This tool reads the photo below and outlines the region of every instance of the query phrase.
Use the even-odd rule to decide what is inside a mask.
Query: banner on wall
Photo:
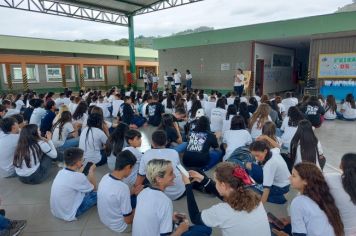
[[[320,54],[319,56],[318,69],[318,78],[356,78],[356,52],[354,53],[331,54]]]

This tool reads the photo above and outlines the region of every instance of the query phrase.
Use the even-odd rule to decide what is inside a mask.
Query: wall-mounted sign
[[[354,53],[332,54],[320,54],[319,56],[318,69],[318,78],[356,78],[356,52]]]
[[[221,66],[221,71],[229,71],[230,69],[230,63],[222,63]]]

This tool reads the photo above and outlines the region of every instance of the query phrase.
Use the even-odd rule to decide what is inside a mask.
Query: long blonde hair
[[[263,104],[265,103],[261,104],[260,104],[255,112],[252,116],[250,120],[249,126],[250,130],[256,121],[257,121],[257,127],[258,129],[262,129],[263,126],[266,121],[268,121],[269,111],[270,113],[270,108],[268,104]]]

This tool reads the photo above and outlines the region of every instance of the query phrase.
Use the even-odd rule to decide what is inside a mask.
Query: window
[[[292,67],[293,65],[293,57],[290,55],[274,54],[273,55],[273,67]]]
[[[104,67],[102,66],[84,66],[83,71],[84,69],[84,79],[86,80],[95,81],[100,80],[100,81],[104,80]]]
[[[29,83],[34,83],[39,82],[39,76],[38,69],[38,65],[32,64],[27,64],[26,67],[27,65],[26,69],[27,79]],[[22,75],[22,71],[21,64],[11,64],[10,67],[12,82],[15,83],[21,83],[23,82]],[[3,65],[3,69],[4,73],[3,72],[5,84],[6,83],[7,85],[7,76],[6,69],[5,65]]]
[[[47,82],[61,82],[62,80],[62,72],[61,67],[62,66],[53,64],[51,65],[46,65],[46,74]],[[67,82],[74,82],[75,80],[75,78],[74,65],[65,65],[65,77]]]

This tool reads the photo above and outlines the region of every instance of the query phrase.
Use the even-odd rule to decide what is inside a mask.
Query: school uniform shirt
[[[55,98],[55,103],[57,108],[59,108],[61,106],[66,105],[66,100],[63,98],[57,98],[56,100]]]
[[[175,73],[173,77],[175,85],[176,84],[180,84],[181,82],[181,75],[178,71],[177,73]]]
[[[356,119],[356,109],[354,109],[352,108],[350,103],[348,102],[344,102],[342,105],[342,110],[346,110],[342,113],[345,119]]]
[[[202,103],[206,116],[210,119],[211,117],[211,113],[212,109],[216,107],[216,102],[205,102],[204,105]]]
[[[19,111],[21,111],[22,108],[26,106],[25,105],[23,101],[24,100],[18,100],[14,103],[16,104],[16,108],[15,109]]]
[[[139,172],[139,167],[143,154],[136,148],[130,146],[128,147],[124,147],[122,151],[128,150],[129,151],[135,156],[137,160],[135,164],[132,169],[131,174],[127,177],[123,179],[123,182],[127,184],[127,185],[131,187],[132,186],[135,184],[138,172]]]
[[[302,162],[301,149],[299,143],[298,145],[296,155],[295,165],[301,162]],[[323,153],[322,147],[320,141],[318,141],[317,146],[319,155],[322,155]],[[318,156],[316,156],[316,163],[315,163],[320,169],[320,166],[318,160]]]
[[[20,111],[16,109],[10,108],[11,109],[7,109],[7,113],[5,114],[3,118],[7,118],[17,114],[20,114]]]
[[[262,135],[262,129],[263,125],[262,123],[261,128],[258,128],[257,125],[259,121],[259,118],[258,118],[253,125],[251,129],[251,135],[253,139],[255,139],[260,136]],[[271,121],[272,121],[271,117],[269,116],[268,115],[268,120]]]
[[[314,201],[308,197],[304,195],[299,195],[293,199],[290,207],[291,219],[292,233],[297,234],[304,234],[310,236],[335,236],[334,231],[332,225],[330,224],[326,215]]]
[[[211,110],[210,127],[212,132],[221,132],[223,128],[223,122],[225,118],[226,120],[226,110],[221,108],[214,108]]]
[[[174,111],[174,103],[172,100],[172,108],[168,108],[167,105],[167,99],[164,99],[161,104],[164,106],[165,113],[172,114]]]
[[[44,117],[46,114],[46,110],[40,107],[39,108],[35,108],[32,113],[29,123],[30,124],[36,124],[39,128],[41,124],[41,121]]]
[[[164,192],[170,199],[175,200],[182,196],[185,191],[185,186],[182,179],[181,172],[175,167],[180,164],[180,161],[179,156],[177,151],[172,149],[151,149],[146,151],[142,157],[139,167],[139,172],[138,170],[139,175],[144,176],[146,175],[147,165],[150,160],[157,159],[162,159],[171,161],[174,173],[175,174],[174,185],[172,186],[167,187]]]
[[[87,137],[87,133],[89,129],[89,127],[85,127],[81,132],[79,143],[79,148],[83,150],[84,152],[84,159],[89,162],[98,163],[101,159],[101,155],[100,150],[103,149],[103,145],[107,142],[107,137],[105,133],[100,129],[96,128],[91,128]]]
[[[284,132],[281,137],[282,145],[288,149],[288,150],[290,149],[290,145],[291,141],[294,136],[296,132],[298,127],[289,126],[288,123],[289,121],[289,117],[286,117],[283,121],[282,123],[281,130],[284,131]]]
[[[298,104],[298,100],[297,102],[294,98],[286,98],[282,100],[282,103],[285,107],[285,111],[288,113],[289,108],[293,106],[296,106]]]
[[[113,108],[112,115],[113,117],[117,117],[119,112],[120,106],[125,102],[122,100],[113,100],[112,104]]]
[[[68,106],[68,108],[72,115],[73,115],[78,105],[78,104],[71,102],[70,103]]]
[[[75,123],[80,124],[82,125],[81,129],[84,129],[85,128],[87,123],[88,115],[87,113],[83,113],[82,117],[76,120],[74,119],[72,119],[73,124]]]
[[[130,197],[130,190],[128,186],[122,181],[116,178],[110,174],[105,174],[101,180],[98,187],[97,198],[97,202],[98,214],[100,219],[102,223],[112,230],[116,232],[123,232],[128,227],[124,220],[124,217],[132,214],[131,202]]]
[[[61,134],[61,138],[59,138],[59,125],[56,126],[53,132],[52,140],[55,147],[57,148],[63,146],[63,145],[67,139],[70,133],[74,132],[74,128],[71,122],[68,122],[63,125]]]
[[[183,162],[185,166],[190,167],[201,167],[205,166],[209,163],[210,159],[210,157],[209,152],[211,147],[216,148],[218,147],[218,143],[216,137],[213,133],[209,132],[198,132],[192,131],[189,137],[189,142],[186,150],[184,153],[183,158]]]
[[[213,206],[208,209],[202,211],[201,218],[205,225],[209,227],[214,227],[221,229],[223,236],[236,236],[238,231],[238,235],[253,236],[251,235],[266,236],[270,236],[271,233],[268,220],[267,215],[262,203],[249,213],[246,211],[238,211],[233,209],[228,203],[224,202]]]
[[[242,147],[248,145],[252,143],[252,138],[250,134],[247,130],[228,130],[223,133],[223,143],[227,144],[226,153],[224,157],[223,158],[224,161],[226,161],[234,151],[237,148]]]
[[[159,236],[163,234],[169,235],[173,230],[172,218],[173,216],[173,206],[172,201],[161,191],[152,187],[148,187],[141,191],[137,198],[137,204],[135,212],[135,216],[133,221],[132,236]]]
[[[5,177],[12,176],[15,172],[15,168],[13,164],[14,156],[15,152],[18,142],[19,138],[19,134],[6,134],[1,131],[0,134],[0,145],[1,149],[0,162],[0,177]]]
[[[273,149],[276,151],[271,151],[272,155],[270,159],[264,164],[263,169],[263,187],[265,188],[269,188],[273,186],[271,185],[276,186],[282,188],[288,186],[290,183],[289,179],[290,173],[286,163],[279,153],[279,149]]]
[[[277,104],[277,105],[279,109],[279,111],[282,115],[282,113],[286,114],[286,109],[284,104],[280,103]]]
[[[71,221],[76,220],[75,216],[79,207],[83,201],[86,193],[93,191],[94,187],[89,181],[87,177],[82,173],[78,172],[65,168],[58,172],[53,182],[51,189],[50,202],[50,206],[52,214],[56,217],[66,221]]]
[[[146,108],[146,114],[148,118],[148,122],[146,123],[153,125],[153,126],[157,126],[160,125],[162,117],[162,115],[164,112],[164,108],[162,104],[158,102],[154,102],[149,104],[148,104]]]
[[[192,74],[186,74],[186,80],[192,80]]]
[[[38,157],[34,157],[33,153],[31,153],[30,156],[30,167],[27,167],[25,161],[22,162],[21,168],[15,167],[16,174],[19,176],[23,177],[27,177],[32,175],[40,166],[40,161]],[[42,141],[38,141],[38,144],[43,154],[44,154],[53,159],[57,158],[57,152],[51,140],[47,142],[40,140]],[[36,160],[36,165],[35,162],[35,158]]]
[[[104,102],[106,103],[98,103],[96,106],[100,107],[102,109],[104,118],[106,118],[110,117],[110,112],[108,108],[112,106],[110,105],[112,104],[108,103]]]
[[[234,102],[236,97],[231,97],[227,98],[227,105],[232,105]]]
[[[164,78],[164,85],[167,86],[168,84],[168,76],[165,75]]]
[[[344,227],[345,235],[348,236],[356,235],[356,205],[352,202],[349,194],[345,190],[342,183],[342,178],[340,173],[329,173],[324,176],[329,187],[331,194],[335,200],[336,205],[339,210],[340,214]]]
[[[329,107],[327,105],[324,107],[325,111],[324,118],[327,120],[333,120],[337,118],[337,116],[336,111],[334,111]]]
[[[234,86],[241,86],[245,84],[243,84],[244,80],[244,75],[242,74],[238,75],[235,75],[234,78],[235,79],[234,82]],[[242,80],[240,82],[236,79]]]

